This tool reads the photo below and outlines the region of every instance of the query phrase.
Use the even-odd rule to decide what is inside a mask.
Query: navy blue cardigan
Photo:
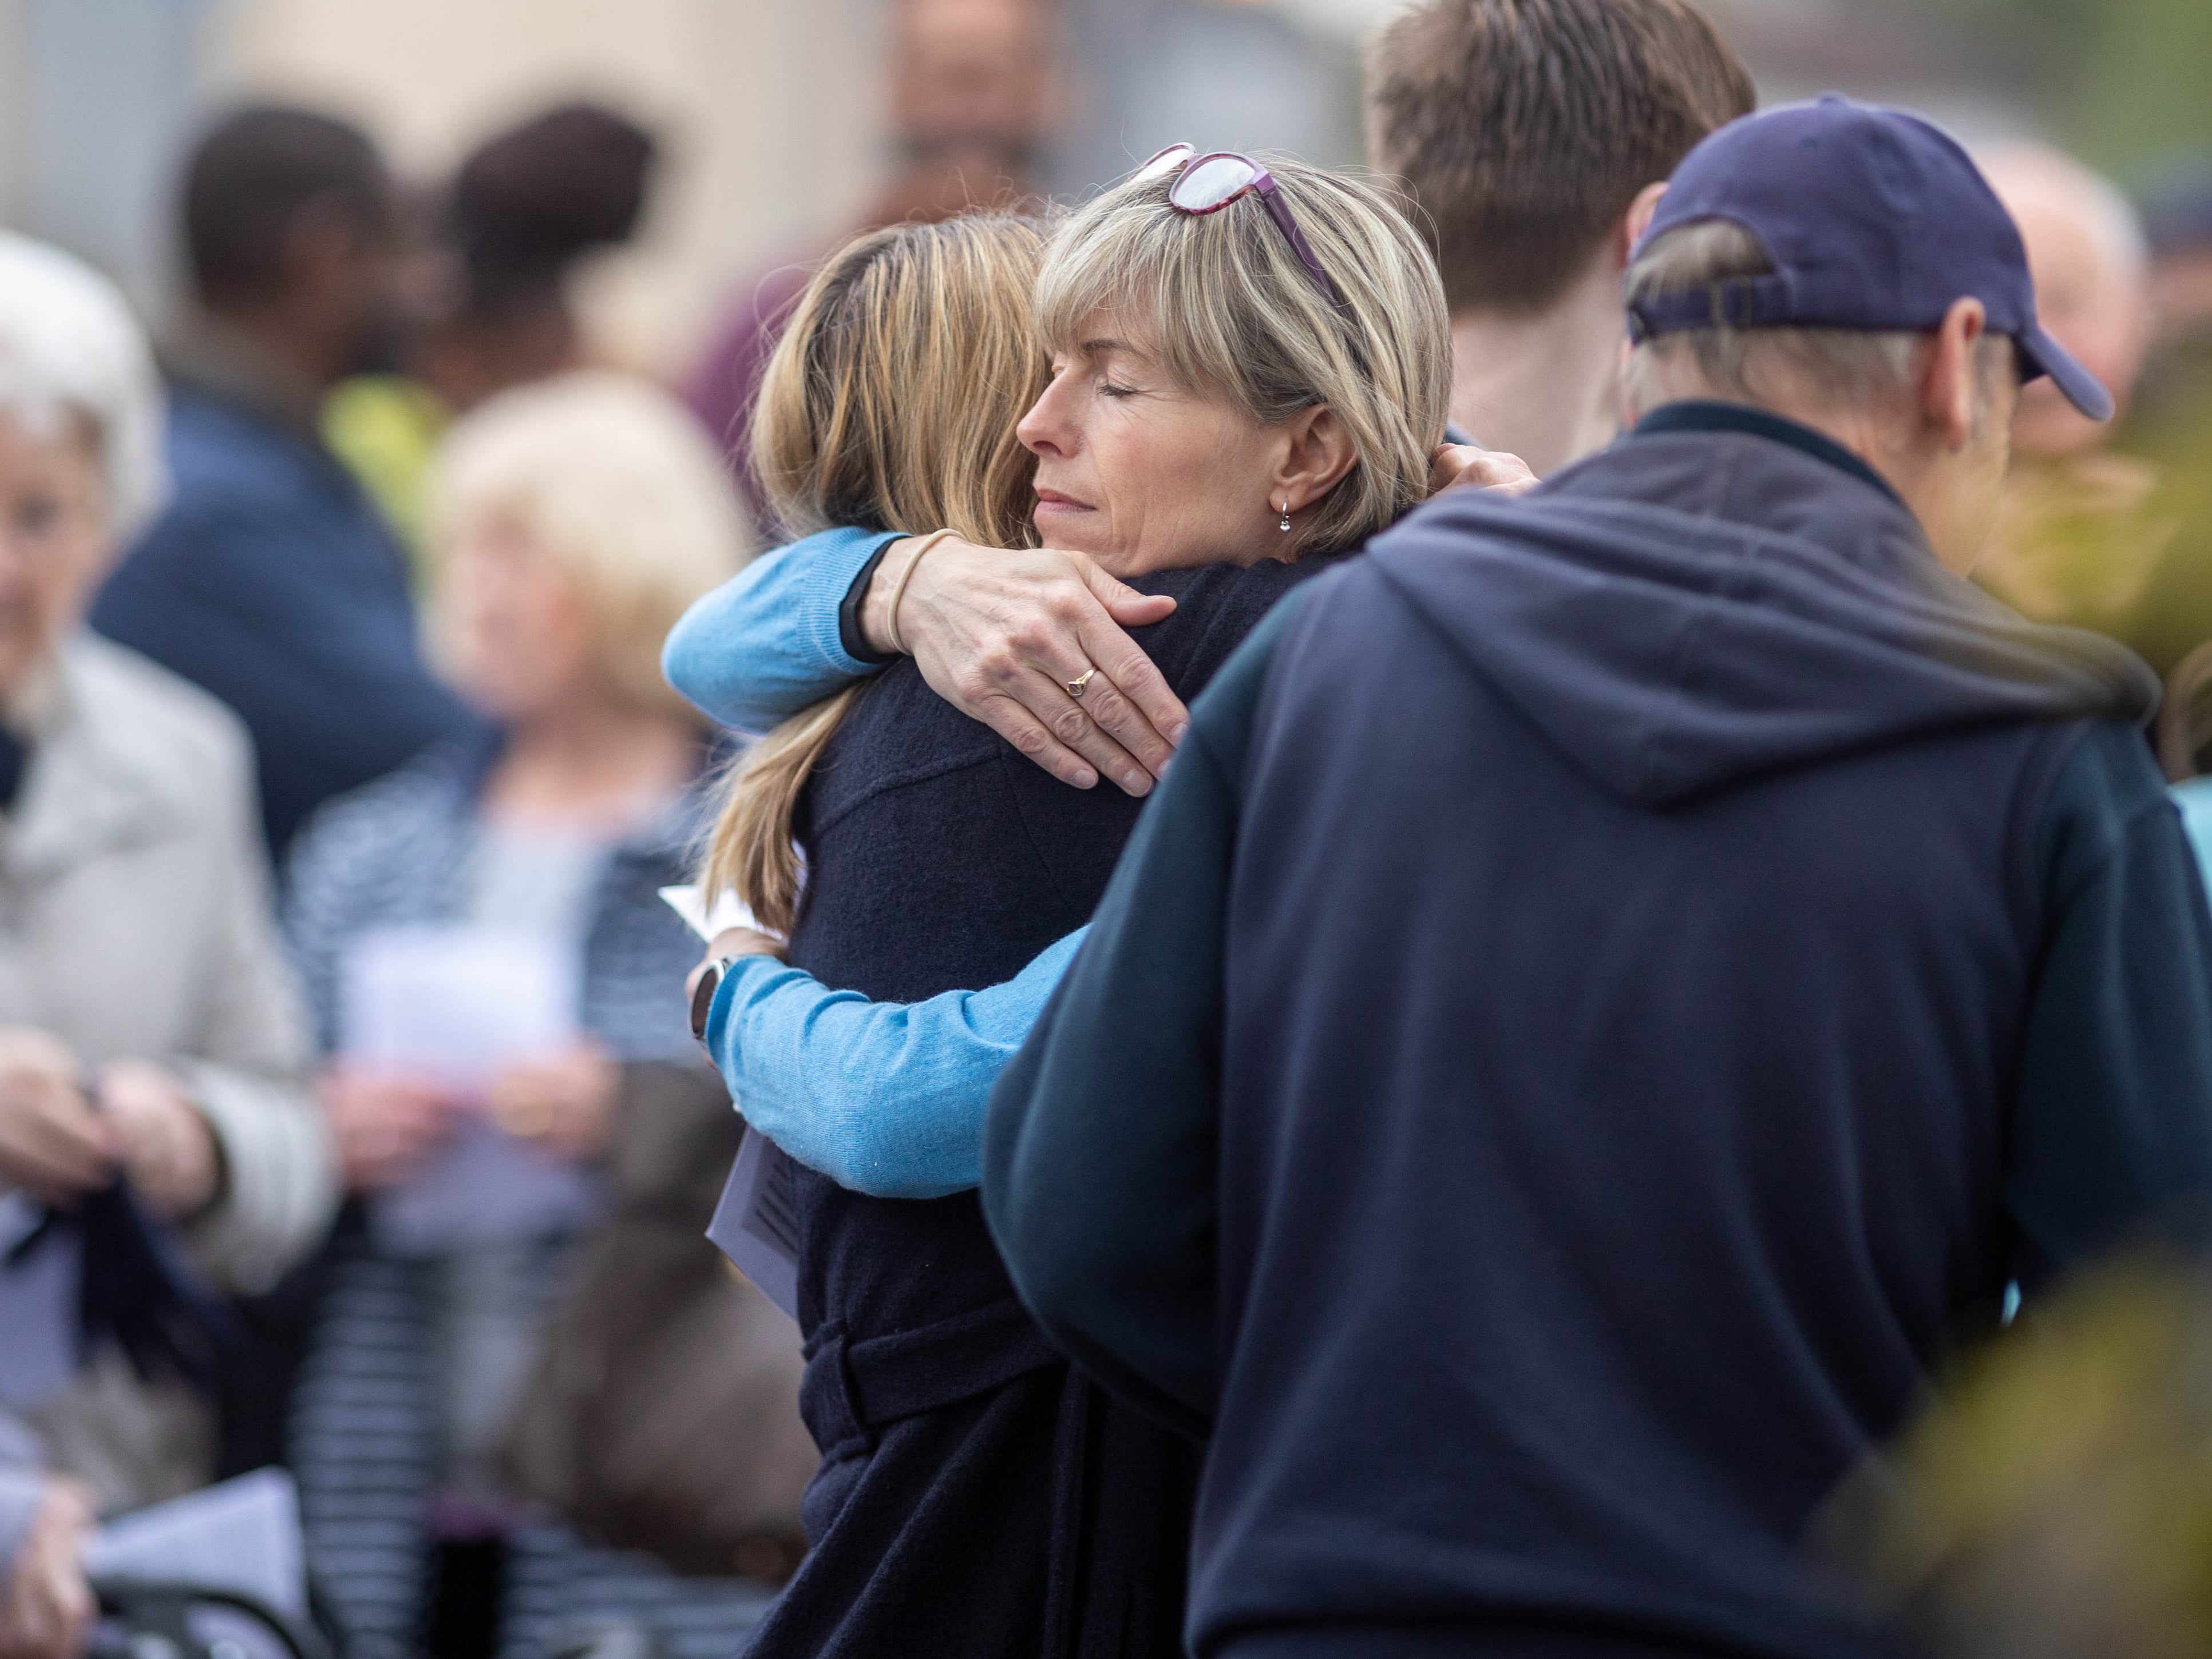
[[[833,990],[855,990],[874,1001],[908,1002],[1011,980],[1040,951],[1088,921],[1142,805],[1113,787],[1071,790],[933,693],[908,659],[871,682],[821,758],[803,797],[795,831],[808,859],[806,896],[792,938],[790,960]],[[1012,1297],[971,1191],[928,1201],[871,1198],[804,1170],[806,1238],[799,1286],[801,1325],[810,1334],[832,1317],[851,1340],[918,1328]],[[1291,567],[1268,561],[1245,570],[1223,564],[1139,579],[1135,587],[1177,598],[1177,610],[1162,623],[1133,631],[1179,696],[1194,698],[1276,599],[1322,566],[1317,560]]]

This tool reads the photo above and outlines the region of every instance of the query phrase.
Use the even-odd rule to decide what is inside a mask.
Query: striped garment
[[[433,1542],[427,1516],[441,1469],[444,1391],[435,1338],[440,1261],[383,1254],[363,1235],[342,1241],[291,1412],[290,1457],[300,1484],[311,1565],[350,1640],[352,1659],[413,1659],[425,1618]],[[367,929],[455,921],[469,915],[482,837],[474,805],[491,751],[445,749],[324,809],[304,834],[289,870],[286,926],[325,1052],[335,1048],[341,967],[348,945]],[[552,1521],[534,1521],[511,1531],[501,1659],[536,1659],[557,1630],[584,1620],[618,1619],[650,1626],[676,1659],[729,1659],[773,1594],[749,1580],[682,1577],[648,1557],[598,1547]],[[678,988],[698,949],[688,929],[656,896],[659,886],[684,881],[705,805],[696,789],[650,830],[614,849],[598,880],[585,937],[582,1025],[621,1059],[695,1058]],[[556,1237],[532,1248],[526,1281],[540,1314],[557,1297],[575,1240]]]

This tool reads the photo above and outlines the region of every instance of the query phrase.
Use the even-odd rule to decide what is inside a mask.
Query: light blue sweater
[[[2169,792],[2179,810],[2207,890],[2212,892],[2212,778],[2195,778],[2172,787]]]
[[[832,992],[809,975],[763,956],[741,959],[717,992],[706,1031],[709,1051],[749,1123],[795,1158],[853,1189],[886,1198],[933,1198],[976,1186],[980,1179],[983,1115],[994,1081],[1029,1031],[1083,936],[1081,929],[1046,949],[1013,981],[981,990],[949,993],[915,1005],[875,1004],[853,993]],[[848,529],[825,532],[763,556],[691,608],[668,637],[662,662],[668,682],[711,718],[734,730],[760,733],[875,669],[844,651],[837,625],[841,604],[862,568],[890,536]]]

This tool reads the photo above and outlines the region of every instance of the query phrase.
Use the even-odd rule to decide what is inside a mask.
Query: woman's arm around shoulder
[[[663,650],[663,672],[670,684],[712,719],[732,730],[763,732],[884,665],[853,656],[842,636],[841,613],[857,579],[895,534],[840,527],[818,533],[757,558],[740,574],[694,604],[670,634]]]
[[[980,1179],[983,1116],[994,1082],[1028,1032],[1084,936],[1080,929],[1048,947],[1012,980],[983,990],[952,992],[910,1006],[872,1003],[854,993],[831,991],[811,976],[765,955],[741,957],[720,983],[706,1024],[707,1046],[746,1121],[798,1161],[850,1188],[879,1197],[930,1199],[971,1188]]]

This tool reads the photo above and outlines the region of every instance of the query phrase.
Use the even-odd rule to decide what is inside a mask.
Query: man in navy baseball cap
[[[1831,96],[1744,118],[1715,132],[1684,158],[1638,237],[1625,283],[1632,352],[1625,383],[1631,417],[1686,398],[1759,405],[1837,436],[1908,503],[1940,559],[1963,574],[1984,544],[1999,504],[2019,385],[2047,374],[2074,405],[2095,420],[2112,416],[2112,396],[2039,323],[2025,250],[2013,219],[1957,141],[1921,116]],[[1708,413],[1662,411],[1660,428]]]
[[[1638,256],[1672,229],[1703,222],[1732,222],[1757,240],[1771,264],[1770,270],[1631,303],[1631,330],[1637,339],[1722,325],[1933,333],[1965,298],[1979,302],[1982,328],[2014,342],[2022,381],[2049,374],[2072,404],[2095,421],[2111,418],[2110,392],[2039,325],[2025,249],[2013,219],[1960,143],[1933,124],[1909,112],[1871,106],[1833,95],[1730,123],[1696,147],[1677,168],[1634,252]]]
[[[1631,265],[1632,433],[1514,502],[1452,490],[1282,602],[1213,681],[1056,994],[991,1103],[982,1199],[1015,1285],[1052,1338],[1110,1386],[1207,1440],[1193,1546],[1188,1634],[1198,1659],[1633,1659],[1694,1653],[1842,1659],[1892,1652],[1887,1632],[1802,1559],[1805,1536],[1841,1480],[1896,1432],[1956,1349],[1994,1326],[2008,1283],[2026,1294],[2212,1184],[2212,916],[2139,726],[2158,690],[2147,668],[2108,641],[2031,625],[1962,580],[1994,511],[2021,374],[2046,372],[2091,405],[2098,391],[2040,332],[2017,235],[1957,147],[1917,118],[1833,100],[1746,118],[1688,155]]]

